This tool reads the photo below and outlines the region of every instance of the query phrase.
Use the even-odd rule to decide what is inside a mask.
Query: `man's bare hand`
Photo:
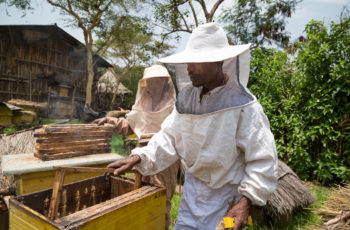
[[[103,117],[105,118],[100,118],[93,121],[92,123],[97,124],[98,126],[102,125],[106,123],[111,124],[117,126],[118,126],[119,122],[119,119],[114,117]]]
[[[228,217],[234,217],[235,219],[235,223],[234,230],[240,230],[245,226],[248,224],[249,209],[250,207],[251,201],[247,198],[243,196],[239,201],[239,202],[232,207],[226,215]]]
[[[108,123],[109,120],[108,117],[103,117],[105,118],[100,118],[95,120],[91,123],[96,124],[99,126],[102,125],[106,123]]]
[[[141,158],[139,156],[135,155],[132,156],[128,158],[116,161],[108,165],[107,164],[107,168],[114,168],[114,175],[117,176],[122,174],[131,170],[133,166],[141,162]]]

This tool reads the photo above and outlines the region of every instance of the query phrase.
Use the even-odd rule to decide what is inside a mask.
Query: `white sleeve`
[[[243,195],[250,199],[254,205],[264,205],[277,186],[278,158],[273,135],[271,132],[268,119],[264,113],[261,105],[258,103],[251,108],[246,108],[242,109],[236,138],[237,146],[245,155],[245,161],[246,165],[245,170],[245,174],[239,186],[238,191]]]
[[[167,168],[179,159],[178,155],[175,148],[175,137],[176,133],[175,124],[175,115],[174,110],[164,121],[161,126],[161,130],[152,137],[147,146],[139,148],[136,148],[131,151],[131,155],[137,155],[141,157],[141,162],[133,167],[137,170],[143,175],[153,175],[158,173],[162,171]]]

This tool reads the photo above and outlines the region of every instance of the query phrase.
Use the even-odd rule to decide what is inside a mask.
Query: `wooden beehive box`
[[[110,143],[112,136],[113,127],[109,126],[98,126],[94,124],[52,124],[50,125],[44,125],[42,129],[37,129],[34,135],[36,139],[34,156],[43,160],[51,160],[62,159],[79,156],[100,153],[110,153]]]
[[[150,230],[165,229],[166,198],[165,189],[161,187],[154,186],[150,184],[143,184],[139,189],[133,189],[134,181],[124,177],[114,177],[100,176],[89,179],[69,184],[63,186],[58,212],[58,217],[52,220],[47,217],[52,193],[52,189],[44,190],[10,199],[10,230],[55,229],[90,229],[97,230],[101,229]]]

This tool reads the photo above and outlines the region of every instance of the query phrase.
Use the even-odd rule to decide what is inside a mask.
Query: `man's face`
[[[218,68],[221,68],[221,62],[211,62],[209,63],[188,63],[187,66],[187,70],[193,85],[193,86],[197,87],[209,85],[212,81],[216,81],[217,79]]]

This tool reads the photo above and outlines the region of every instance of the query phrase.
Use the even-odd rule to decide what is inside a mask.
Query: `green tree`
[[[273,1],[269,0],[237,0],[233,1],[223,0],[208,1],[200,0],[152,0],[155,10],[155,14],[156,24],[163,29],[161,34],[164,40],[173,34],[178,34],[178,32],[184,32],[191,33],[194,28],[201,24],[206,22],[219,21],[223,23],[231,38],[231,43],[237,44],[242,43],[254,43],[257,45],[274,42],[282,46],[286,45],[289,40],[289,34],[285,32],[285,19],[290,18],[296,6],[301,0]]]
[[[149,66],[155,62],[155,58],[163,55],[171,47],[168,44],[159,42],[151,29],[148,25],[149,20],[145,17],[137,16],[131,16],[123,18],[122,17],[123,23],[121,23],[121,18],[115,15],[111,15],[110,24],[103,26],[97,34],[99,38],[97,43],[97,47],[107,50],[103,54],[114,62],[118,82],[122,81],[128,88],[132,90],[134,94],[132,96],[134,100],[137,89],[137,81],[142,77],[142,73],[145,66]],[[113,96],[112,105],[118,92],[115,91]],[[131,98],[127,98],[130,103],[134,104]],[[140,75],[140,69],[142,70]]]
[[[270,45],[273,43],[279,46],[285,47],[288,46],[290,37],[288,32],[285,30],[286,24],[286,20],[292,16],[292,14],[295,10],[296,5],[302,1],[300,0],[276,1],[268,0],[237,0],[234,6],[229,8],[224,9],[223,13],[220,18],[222,22],[226,25],[225,28],[234,44],[239,44],[252,43],[256,46],[262,46],[266,44]]]

